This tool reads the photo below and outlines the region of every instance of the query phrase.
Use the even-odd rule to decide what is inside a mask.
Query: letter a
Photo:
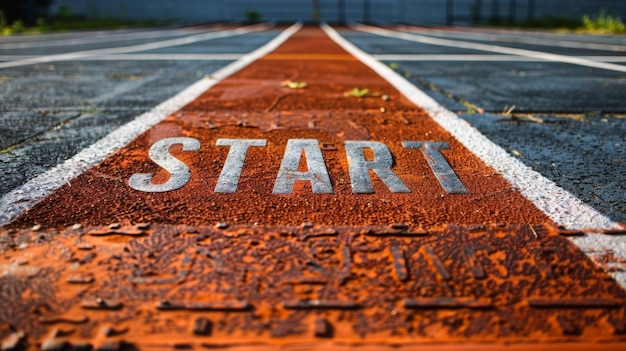
[[[313,193],[323,193],[332,194],[333,191],[327,169],[325,165],[318,141],[314,139],[289,139],[273,191],[274,194],[291,194],[295,181],[302,180],[311,182]],[[299,173],[298,168],[303,153],[303,151],[308,171]]]

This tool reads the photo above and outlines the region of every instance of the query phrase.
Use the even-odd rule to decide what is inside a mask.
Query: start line
[[[313,194],[333,194],[333,189],[318,140],[314,139],[289,139],[273,189],[273,194],[292,194],[295,181],[310,181]],[[411,191],[391,169],[393,157],[389,149],[384,143],[376,141],[345,141],[346,157],[348,162],[352,193],[374,193],[368,170],[372,170],[393,193],[410,193]],[[198,139],[187,137],[174,137],[159,140],[150,147],[149,156],[152,161],[170,173],[170,178],[164,183],[152,183],[153,173],[138,173],[131,176],[128,182],[131,188],[144,192],[166,192],[181,188],[190,180],[191,174],[189,167],[170,153],[169,148],[175,145],[182,145],[182,151],[199,151],[201,145]],[[266,139],[217,139],[216,146],[230,146],[229,153],[214,189],[214,193],[236,193],[239,181],[245,162],[247,152],[250,147],[264,147],[268,144]],[[440,150],[449,149],[449,145],[442,141],[402,141],[402,146],[406,149],[419,149],[422,153],[438,181],[447,193],[464,194],[468,192],[443,155]],[[306,164],[307,171],[298,170],[303,156]]]

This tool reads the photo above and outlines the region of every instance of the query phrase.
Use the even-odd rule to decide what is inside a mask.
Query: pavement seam
[[[422,87],[441,94],[447,98],[452,100],[466,107],[468,109],[463,113],[484,113],[485,109],[477,105],[450,92],[435,84],[423,77],[418,77],[417,79]]]
[[[17,141],[16,143],[9,145],[0,151],[0,155],[8,153],[21,146],[32,140],[37,138],[51,131],[56,130],[73,121],[79,118],[84,113],[80,112],[60,121],[51,127],[31,135],[27,137]]]
[[[8,153],[21,146],[49,132],[57,130],[86,114],[90,113],[90,107],[86,107],[81,109],[78,113],[60,121],[51,127],[26,137],[0,150],[0,155],[3,154]],[[153,76],[134,81],[125,82],[116,86],[116,88],[101,95],[88,100],[89,105],[92,105],[106,101],[118,96],[126,93],[130,90],[135,89],[153,81],[157,78]],[[39,109],[40,111],[45,109]]]

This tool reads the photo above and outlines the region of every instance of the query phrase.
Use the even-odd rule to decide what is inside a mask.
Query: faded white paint
[[[273,190],[274,194],[292,194],[295,181],[309,181],[311,185],[313,193],[318,194],[332,194],[333,190],[329,175],[320,149],[318,140],[314,139],[290,139],[287,144],[285,152]],[[303,157],[305,159],[307,170],[302,172],[298,170],[300,162]]]
[[[237,189],[242,170],[244,166],[247,153],[249,147],[263,147],[267,145],[267,141],[262,139],[219,139],[215,142],[217,146],[230,146],[229,152],[222,170],[219,177],[214,191],[217,193],[235,193]]]
[[[153,183],[154,173],[140,173],[134,174],[130,177],[129,182],[130,187],[136,190],[146,192],[164,192],[176,190],[186,185],[190,178],[191,174],[188,166],[184,163],[173,156],[168,149],[175,145],[182,145],[182,151],[196,151],[200,149],[200,143],[197,139],[185,137],[175,137],[162,139],[152,145],[149,151],[149,156],[152,161],[167,171],[170,175],[169,179],[163,183]]]

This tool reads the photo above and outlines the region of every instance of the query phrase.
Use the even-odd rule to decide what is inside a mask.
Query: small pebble
[[[150,223],[140,223],[136,225],[136,228],[140,230],[146,230],[150,228]]]
[[[28,264],[28,260],[24,258],[15,258],[13,261],[14,264],[19,265],[24,265]]]
[[[20,343],[23,339],[25,337],[25,333],[22,331],[18,331],[13,333],[6,338],[5,339],[1,346],[1,350],[4,351],[14,350],[17,349]]]

